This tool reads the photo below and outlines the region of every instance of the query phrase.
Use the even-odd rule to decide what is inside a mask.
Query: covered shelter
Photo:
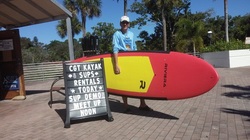
[[[67,23],[67,27],[68,43],[69,48],[70,60],[74,60],[73,42],[71,25],[71,21],[70,17],[72,17],[72,13],[63,6],[59,4],[56,0],[1,0],[0,3],[0,27],[2,27],[8,30],[31,25],[48,22],[57,20],[66,19]]]
[[[68,44],[69,50],[70,60],[74,60],[73,41],[71,25],[71,21],[72,13],[63,6],[59,4],[56,0],[0,0],[0,29],[6,29],[0,31],[0,85],[0,99],[13,99],[16,97],[21,97],[25,98],[26,97],[22,60],[19,31],[18,28],[21,27],[26,26],[53,21],[57,20],[66,19],[67,25]]]

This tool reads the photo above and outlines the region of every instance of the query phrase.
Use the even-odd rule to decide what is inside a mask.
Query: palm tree
[[[72,36],[74,39],[75,34],[79,34],[81,31],[81,26],[82,28],[80,21],[75,17],[77,16],[73,16],[71,19]],[[58,35],[62,38],[66,37],[67,33],[67,30],[66,19],[63,19],[62,21],[61,19],[56,27]]]
[[[83,38],[86,36],[86,19],[87,17],[91,19],[94,17],[99,17],[101,14],[101,0],[64,0],[64,4],[67,9],[72,12],[73,17],[72,20],[72,30],[74,36],[74,33],[78,33],[78,31],[79,27],[81,28],[83,35],[82,34]],[[58,27],[58,32],[62,33],[62,37],[66,35],[66,22],[64,25],[64,21],[61,21],[57,27]],[[79,26],[79,21],[77,17],[78,14],[80,14],[81,20],[81,26]],[[77,30],[74,30],[74,28],[76,25]],[[65,32],[63,31],[64,29],[65,31]]]
[[[83,35],[83,39],[86,35],[86,19],[87,17],[91,19],[94,17],[99,17],[101,14],[101,0],[75,0],[74,2],[75,10],[76,10],[78,14],[80,14],[82,22],[82,27]]]
[[[127,16],[127,0],[124,0],[124,15]],[[116,1],[119,2],[119,0]],[[136,1],[137,0],[135,0],[135,1]]]
[[[68,10],[72,13],[71,23],[72,33],[72,35],[73,39],[75,34],[79,34],[81,30],[82,26],[81,28],[81,22],[78,20],[77,15],[77,10],[76,12],[74,4],[72,0],[64,0],[63,3]],[[66,37],[67,35],[67,28],[66,19],[64,19],[59,21],[57,26],[56,27],[58,35],[62,38]]]
[[[176,34],[177,36],[176,35],[177,42],[178,42],[176,47],[178,51],[185,52],[190,52],[192,49],[194,56],[197,48],[199,50],[202,46],[203,48],[203,41],[202,36],[204,33],[205,32],[204,23],[200,21],[193,21],[189,19],[185,18],[183,18],[179,20],[177,24],[178,28],[178,30]]]

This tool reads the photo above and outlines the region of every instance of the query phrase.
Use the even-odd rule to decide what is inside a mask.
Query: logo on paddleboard
[[[140,89],[145,89],[146,86],[146,82],[142,80],[140,80],[141,86],[140,84]]]
[[[166,87],[167,81],[167,74],[168,64],[166,62],[164,66],[164,70],[163,83],[163,87]]]

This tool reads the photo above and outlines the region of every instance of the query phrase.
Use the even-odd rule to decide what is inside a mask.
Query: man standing
[[[118,59],[118,52],[121,51],[133,51],[137,50],[137,46],[136,46],[134,38],[134,34],[130,31],[128,30],[130,23],[129,17],[127,16],[122,16],[120,20],[120,23],[121,29],[115,32],[113,36],[113,44],[112,42],[113,48],[114,66],[114,70],[115,74],[120,74],[121,70],[119,66]],[[150,111],[154,110],[147,106],[144,99],[140,99],[140,104],[139,109],[141,110]],[[122,96],[124,104],[125,110],[125,112],[131,112],[130,108],[128,107],[127,98],[126,96]]]

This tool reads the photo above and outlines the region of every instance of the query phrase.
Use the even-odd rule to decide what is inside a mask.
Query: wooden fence
[[[23,67],[24,73],[24,77],[25,81],[42,81],[50,79],[54,79],[60,76],[63,76],[63,62],[61,61],[57,62],[48,62],[40,63],[24,64]]]

